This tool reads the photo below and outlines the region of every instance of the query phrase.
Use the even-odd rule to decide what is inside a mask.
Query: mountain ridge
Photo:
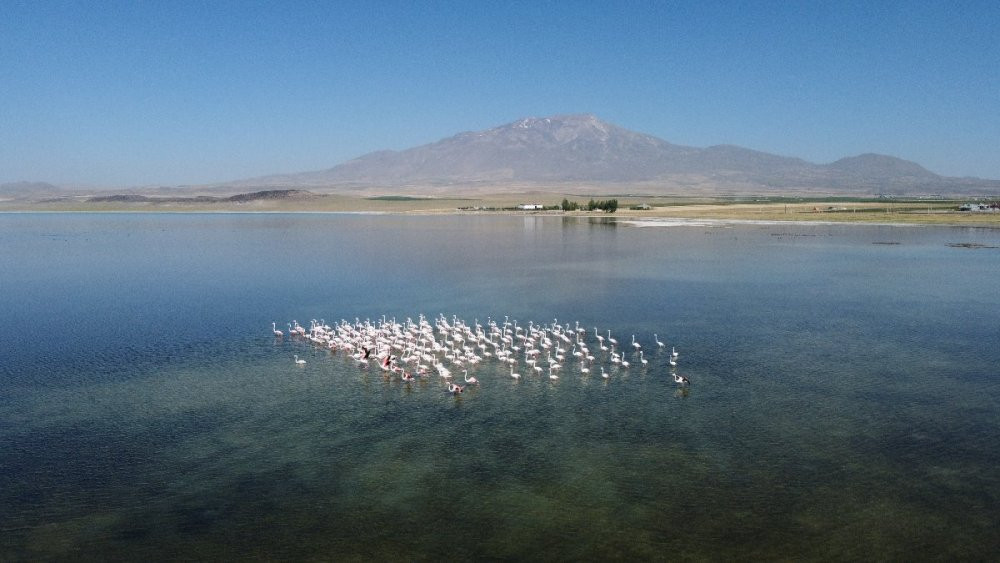
[[[369,153],[327,169],[293,174],[275,175],[236,181],[227,185],[334,187],[377,186],[393,190],[415,185],[520,184],[603,183],[658,183],[675,188],[696,184],[721,191],[792,190],[870,193],[934,193],[954,191],[999,190],[1000,181],[971,178],[950,178],[933,173],[917,163],[891,156],[869,153],[842,158],[827,164],[816,164],[797,157],[778,155],[728,144],[700,148],[681,145],[600,120],[594,114],[569,114],[546,117],[528,117],[485,130],[461,132],[431,143],[397,151],[386,150]]]
[[[490,129],[460,132],[443,139],[402,150],[376,150],[322,170],[262,176],[222,183],[175,187],[140,187],[129,190],[136,193],[202,192],[207,195],[251,190],[284,189],[306,189],[328,193],[419,193],[446,195],[464,192],[522,192],[641,193],[652,195],[711,195],[763,193],[782,194],[802,193],[858,195],[970,194],[1000,194],[1000,180],[946,177],[931,172],[918,163],[883,154],[869,153],[845,157],[826,164],[816,164],[794,156],[783,156],[725,143],[702,148],[675,144],[655,136],[633,131],[585,113],[523,118]],[[65,192],[69,189],[40,182],[19,182],[0,185],[0,195],[19,197],[48,192]]]

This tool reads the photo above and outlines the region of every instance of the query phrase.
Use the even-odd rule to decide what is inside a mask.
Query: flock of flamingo
[[[454,315],[450,320],[441,314],[432,323],[422,314],[415,323],[410,317],[402,323],[384,317],[379,321],[343,320],[331,327],[322,320],[312,320],[308,330],[296,321],[288,323],[288,335],[334,352],[349,355],[359,368],[367,368],[373,364],[379,367],[387,377],[397,377],[405,383],[437,374],[443,381],[447,392],[457,395],[480,381],[468,371],[484,361],[500,362],[509,365],[509,377],[515,380],[523,378],[516,368],[523,362],[526,374],[557,380],[567,365],[575,365],[580,374],[586,376],[599,367],[602,379],[608,380],[612,374],[604,368],[626,370],[637,360],[637,368],[646,368],[650,362],[633,333],[630,343],[621,346],[608,329],[606,338],[595,326],[592,332],[576,323],[572,326],[559,324],[555,318],[550,325],[530,323],[524,327],[506,317],[501,324],[489,318],[485,326],[476,321],[471,325]],[[673,345],[666,359],[674,382],[682,386],[691,384],[687,378],[676,373],[678,353]],[[667,346],[654,334],[655,354]],[[277,339],[286,335],[272,322],[272,330]],[[453,381],[453,372],[463,372],[463,382]],[[304,366],[306,361],[294,355],[295,365]]]

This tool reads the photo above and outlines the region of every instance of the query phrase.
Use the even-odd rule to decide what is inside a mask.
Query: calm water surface
[[[992,559],[1000,547],[1000,232],[989,229],[806,225],[636,227],[612,221],[542,217],[425,217],[291,214],[257,215],[6,214],[0,225],[0,559],[296,559],[414,560],[505,559]],[[626,344],[635,333],[650,365],[623,370],[606,362],[611,378],[584,374],[570,361],[558,382],[531,375],[515,383],[501,365],[485,362],[473,369],[482,385],[452,398],[436,377],[408,385],[296,339],[273,339],[270,323],[419,316],[568,323],[611,332]],[[680,352],[679,371],[693,382],[685,392],[674,383],[652,333]]]

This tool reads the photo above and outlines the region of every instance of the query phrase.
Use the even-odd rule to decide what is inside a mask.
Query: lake
[[[537,216],[418,216],[327,214],[0,214],[0,560],[88,559],[586,560],[601,559],[994,559],[1000,548],[1000,233],[993,229],[859,225],[659,223]],[[589,375],[570,356],[557,380],[530,373],[521,360],[515,382],[508,365],[486,358],[469,370],[481,383],[453,396],[435,373],[410,383],[288,334],[288,324],[414,322],[421,316],[467,322],[582,327],[596,360]],[[632,366],[624,369],[599,350],[595,332],[617,338]],[[691,385],[675,384],[668,363],[671,346],[679,351],[677,370]],[[634,334],[647,365],[630,348]]]

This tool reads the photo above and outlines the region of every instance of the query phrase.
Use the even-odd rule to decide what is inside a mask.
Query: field
[[[615,217],[821,222],[942,224],[977,226],[1000,226],[1000,212],[962,212],[957,209],[966,199],[889,199],[830,197],[704,197],[609,195],[600,196],[530,192],[509,194],[471,194],[465,197],[420,196],[316,195],[304,198],[270,199],[244,202],[191,200],[185,201],[169,200],[149,202],[106,201],[93,202],[81,197],[34,201],[12,200],[0,201],[0,212],[356,212],[421,214],[508,213],[552,214],[572,216],[607,215],[599,211],[518,211],[517,204],[537,203],[550,207],[558,206],[564,199],[584,205],[591,199],[618,199],[619,205]],[[649,209],[630,209],[643,204]]]

